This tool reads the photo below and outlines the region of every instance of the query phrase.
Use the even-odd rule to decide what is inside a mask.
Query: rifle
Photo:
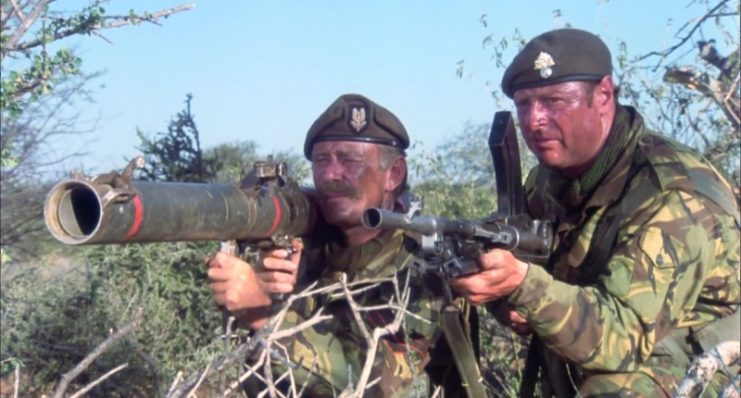
[[[449,219],[440,217],[419,215],[419,206],[405,215],[378,208],[367,208],[362,217],[363,226],[370,229],[401,229],[420,234],[420,252],[434,270],[452,279],[480,271],[476,259],[480,253],[496,248],[512,251],[515,256],[524,261],[545,262],[550,254],[552,243],[552,227],[549,221],[532,219],[525,211],[519,152],[513,120],[510,112],[497,112],[494,118],[488,142],[494,165],[496,179],[498,211],[487,217],[477,220]]]
[[[281,247],[289,249],[293,237],[304,235],[311,230],[316,217],[316,211],[309,197],[296,182],[288,177],[286,162],[275,163],[271,160],[254,162],[252,170],[242,182],[240,187],[224,184],[136,181],[131,179],[134,169],[143,166],[144,159],[140,156],[132,160],[122,173],[110,172],[90,178],[76,172],[53,187],[47,196],[44,208],[44,217],[47,228],[55,238],[63,243],[73,245],[115,243],[179,241],[234,241],[257,248]]]

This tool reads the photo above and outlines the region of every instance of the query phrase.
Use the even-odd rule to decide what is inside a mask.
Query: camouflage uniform
[[[556,244],[554,253],[545,267],[532,264],[524,281],[508,299],[528,321],[538,339],[528,362],[538,361],[545,374],[546,395],[573,395],[572,386],[584,396],[614,393],[662,396],[670,394],[682,377],[695,347],[683,343],[688,334],[717,319],[726,317],[738,311],[740,301],[739,240],[738,207],[730,189],[714,169],[696,154],[646,129],[641,116],[632,108],[619,106],[606,146],[593,166],[580,180],[568,180],[541,166],[531,171],[526,184],[529,209],[535,218],[553,218],[556,224]],[[613,235],[599,233],[614,224]],[[535,354],[538,345],[545,347]]]
[[[416,243],[400,231],[388,231],[359,247],[345,247],[339,243],[341,239],[331,239],[314,248],[308,242],[303,264],[310,264],[301,284],[318,279],[318,286],[327,286],[339,282],[343,272],[349,283],[381,278],[397,278],[402,293],[405,282],[409,284],[409,302],[402,326],[397,333],[380,338],[369,380],[380,379],[364,393],[372,397],[428,396],[427,381],[415,382],[430,360],[430,352],[443,334],[438,325],[440,313],[443,306],[442,281],[434,274],[414,275],[412,263],[417,260],[412,253]],[[320,311],[331,318],[290,337],[280,340],[287,355],[279,354],[274,357],[274,374],[285,371],[286,357],[292,369],[297,387],[306,384],[307,390],[305,396],[329,397],[339,395],[347,386],[356,386],[366,359],[367,344],[345,297],[341,294],[331,297],[324,295],[312,296],[298,302],[292,307],[280,328],[284,330],[296,326]],[[397,292],[392,282],[385,282],[353,297],[359,307],[382,306],[391,302],[398,302]],[[396,310],[375,309],[361,313],[362,321],[372,334],[374,328],[379,328],[392,323]],[[448,359],[447,366],[455,366]]]

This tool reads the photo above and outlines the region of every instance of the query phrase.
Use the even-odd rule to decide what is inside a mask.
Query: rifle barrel
[[[427,235],[440,234],[452,234],[467,239],[474,237],[476,228],[476,224],[470,221],[464,220],[452,220],[438,217],[422,216],[408,217],[407,215],[378,208],[369,208],[364,211],[361,221],[364,227],[371,229],[402,229]]]

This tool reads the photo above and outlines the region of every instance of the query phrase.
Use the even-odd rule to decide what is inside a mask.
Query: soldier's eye
[[[359,158],[349,157],[351,158],[343,158],[342,160],[344,163],[353,164],[359,163],[363,160]]]

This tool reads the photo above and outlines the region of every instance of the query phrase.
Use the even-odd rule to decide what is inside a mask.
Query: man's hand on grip
[[[455,291],[475,305],[486,303],[510,295],[521,283],[527,273],[529,265],[516,259],[512,253],[506,250],[494,249],[479,256],[478,261],[481,271],[466,276],[451,280],[450,285]]]

